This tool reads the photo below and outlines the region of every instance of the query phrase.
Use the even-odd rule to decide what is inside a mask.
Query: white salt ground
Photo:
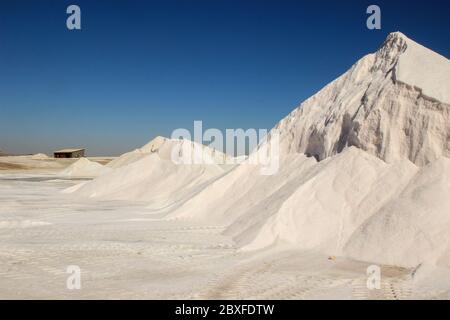
[[[148,218],[145,207],[134,202],[100,201],[92,199],[76,199],[58,192],[77,182],[66,180],[55,181],[47,180],[30,181],[28,176],[15,175],[14,181],[0,173],[0,221],[22,221],[0,229],[0,299],[244,299],[440,299],[450,299],[449,269],[425,265],[419,268],[403,268],[381,265],[382,277],[380,290],[369,290],[366,286],[367,278],[366,269],[371,264],[338,257],[330,260],[328,256],[312,251],[306,251],[280,245],[256,252],[240,252],[230,237],[222,234],[223,229],[220,225],[192,223],[192,221],[165,221]],[[67,290],[67,266],[76,264],[82,269],[81,290]],[[30,227],[26,221],[38,221],[47,223]]]

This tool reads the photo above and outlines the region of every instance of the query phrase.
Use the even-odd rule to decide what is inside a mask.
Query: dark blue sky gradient
[[[270,128],[302,101],[344,72],[360,57],[377,49],[389,32],[399,30],[418,42],[450,58],[450,0],[406,1],[292,1],[234,0],[134,1],[130,0],[80,1],[41,1],[1,0],[0,5],[0,149],[14,153],[50,152],[61,147],[85,146],[89,155],[116,155],[142,145],[156,135],[169,136],[172,130],[181,127],[191,129],[195,120],[203,120],[205,128]],[[382,10],[382,31],[371,31],[366,28],[366,9],[369,4],[379,4]],[[79,4],[82,12],[82,31],[69,31],[66,27],[66,7],[71,4]]]

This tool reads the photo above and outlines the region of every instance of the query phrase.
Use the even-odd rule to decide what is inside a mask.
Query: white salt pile
[[[41,153],[38,153],[33,155],[32,154],[31,159],[36,160],[45,160],[50,158],[45,154]]]
[[[115,169],[111,172],[85,184],[71,188],[66,192],[75,192],[80,196],[119,200],[146,201],[151,209],[161,209],[178,205],[198,192],[212,181],[226,172],[220,165],[212,164],[204,165],[198,164],[175,164],[172,160],[172,150],[178,146],[194,147],[194,143],[190,141],[174,140],[158,137],[137,152],[125,154],[117,159],[110,167]],[[203,156],[220,156],[220,154],[202,145]]]
[[[110,169],[96,162],[91,161],[86,158],[81,158],[75,162],[65,169],[60,172],[60,175],[64,176],[75,177],[96,177],[104,174],[110,171]]]
[[[226,162],[226,159],[230,159],[224,153],[188,140],[181,140],[171,139],[159,136],[158,136],[142,147],[130,152],[124,154],[107,164],[108,167],[113,168],[118,168],[130,164],[139,160],[150,154],[157,153],[162,159],[171,160],[172,151],[177,147],[181,151],[185,150],[190,151],[195,147],[197,147],[201,150],[200,153],[203,158],[206,162],[220,165]],[[192,151],[192,156],[196,156],[196,153]]]

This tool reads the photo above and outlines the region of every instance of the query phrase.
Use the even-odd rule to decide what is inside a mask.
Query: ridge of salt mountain
[[[152,153],[157,151],[160,147],[166,143],[171,140],[171,139],[161,136],[156,136],[156,137],[140,148],[138,150],[143,153]]]
[[[448,162],[449,118],[449,105],[424,95],[422,90],[403,74],[400,82],[397,70],[399,62],[408,50],[416,51],[416,45],[399,32],[389,35],[382,47],[374,54],[367,55],[356,63],[350,70],[307,100],[276,126],[280,131],[280,171],[273,176],[258,175],[258,168],[245,163],[213,182],[167,215],[168,219],[197,219],[209,224],[219,224],[227,227],[225,233],[231,236],[243,250],[261,249],[280,241],[304,249],[314,249],[331,254],[348,256],[362,260],[408,266],[415,266],[418,261],[433,261],[450,265],[450,253],[445,244],[450,243],[449,221],[442,216],[449,212],[450,190],[448,185],[449,165],[435,165]],[[435,60],[436,56],[429,53],[422,55],[412,54],[416,64],[426,63],[429,55]],[[381,238],[383,250],[366,251],[376,248]],[[402,244],[398,233],[408,237]],[[414,243],[426,238],[426,245]],[[426,207],[435,202],[428,214]],[[420,199],[413,199],[416,193]],[[433,91],[427,88],[428,95]]]
[[[341,152],[346,147],[355,146],[372,154],[388,162],[407,158],[421,167],[443,155],[449,157],[450,133],[450,64],[448,59],[414,42],[399,32],[390,33],[382,46],[376,53],[367,55],[361,59],[345,73],[308,99],[277,124],[275,128],[280,131],[281,153],[303,153],[321,160]]]
[[[141,159],[145,156],[153,152],[157,152],[160,147],[170,139],[161,136],[157,136],[146,144],[140,148],[134,150],[123,154],[117,158],[109,162],[107,166],[111,168],[118,168],[125,165],[130,164],[136,161]]]

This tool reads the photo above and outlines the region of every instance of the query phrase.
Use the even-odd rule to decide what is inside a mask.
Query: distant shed
[[[54,152],[54,158],[80,158],[85,156],[85,149],[63,149]]]

